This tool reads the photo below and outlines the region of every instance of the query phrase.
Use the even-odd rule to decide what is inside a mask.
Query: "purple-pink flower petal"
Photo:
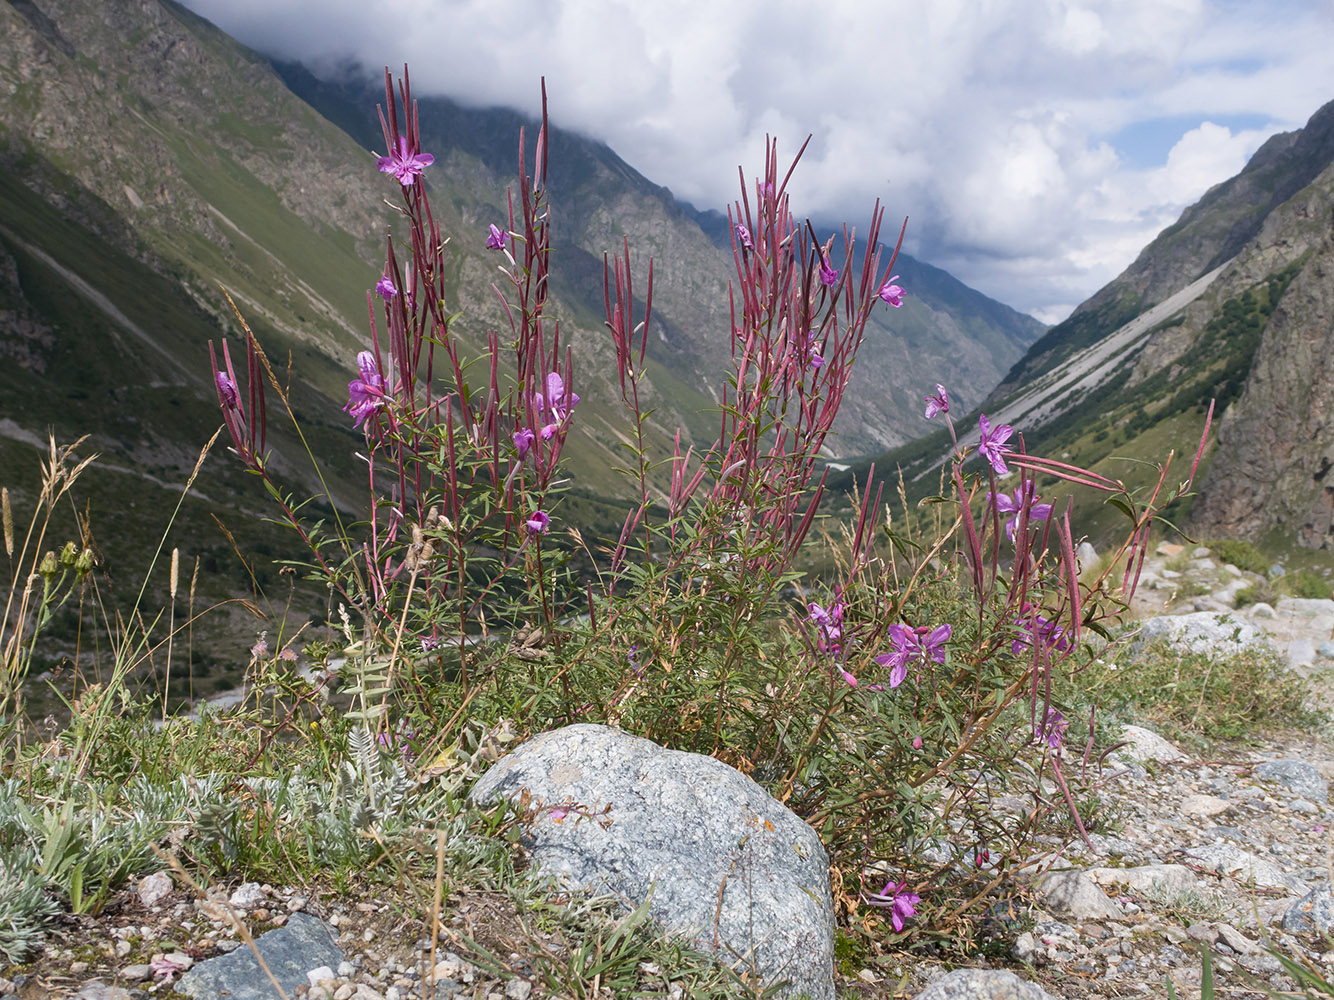
[[[424,168],[434,163],[434,155],[411,151],[406,136],[399,136],[392,151],[388,156],[380,157],[376,163],[380,172],[392,174],[404,187],[413,185],[417,176],[421,174]]]
[[[903,298],[906,293],[902,287],[894,283],[899,279],[900,275],[894,275],[881,286],[878,293],[880,298],[888,304],[895,308],[900,308],[903,303]]]
[[[925,414],[927,420],[942,412],[949,413],[949,397],[944,385],[936,384],[936,395],[926,397],[925,401],[926,405]]]

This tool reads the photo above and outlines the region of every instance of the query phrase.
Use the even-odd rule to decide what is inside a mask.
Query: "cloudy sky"
[[[606,141],[635,168],[697,206],[721,208],[736,195],[738,163],[758,170],[767,133],[791,153],[809,133],[815,137],[795,181],[794,208],[801,215],[863,224],[876,197],[909,222],[909,250],[992,296],[1053,323],[1124,268],[1150,239],[1212,185],[1236,173],[1269,134],[1299,128],[1334,92],[1334,0],[550,0],[185,0],[186,4],[255,49],[325,68],[350,57],[372,67],[409,65],[417,93],[441,93],[472,104],[536,109],[539,77],[546,75],[553,121]]]

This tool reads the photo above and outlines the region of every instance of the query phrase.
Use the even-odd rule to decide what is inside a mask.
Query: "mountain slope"
[[[731,235],[724,215],[717,212],[697,212],[639,174],[606,146],[555,127],[551,141],[550,190],[562,246],[552,270],[567,302],[600,329],[603,253],[617,253],[628,237],[632,262],[642,275],[651,256],[655,262],[655,323],[660,329],[649,356],[676,375],[671,386],[658,378],[664,400],[682,421],[710,432],[711,417],[700,423],[693,415],[719,397],[728,356],[727,280],[732,276]],[[938,269],[902,256],[900,270],[910,294],[904,309],[875,314],[832,444],[839,454],[866,452],[907,441],[917,432],[915,395],[920,381],[945,376],[970,387],[976,400],[1045,328],[1039,322],[978,293]],[[515,168],[513,138],[524,119],[511,111],[467,109],[443,97],[419,98],[423,140],[444,164],[451,188],[475,209],[465,220],[478,231],[504,214],[503,191]],[[298,64],[277,63],[275,67],[293,91],[367,145],[383,144],[374,106],[383,99],[382,87],[355,74],[335,81],[319,80]],[[601,334],[577,342],[597,364],[610,361]],[[675,399],[679,385],[703,387],[703,398]]]
[[[1131,267],[1038,341],[982,406],[994,424],[1009,423],[1022,433],[1026,448],[1101,472],[1134,488],[1151,485],[1168,450],[1193,454],[1209,402],[1216,401],[1218,444],[1205,453],[1195,499],[1172,513],[1197,533],[1329,547],[1334,538],[1334,490],[1325,481],[1334,461],[1334,411],[1327,365],[1334,356],[1334,274],[1330,257],[1334,226],[1334,103],[1319,109],[1305,129],[1269,139],[1240,175],[1214,188],[1142,252]],[[919,493],[929,491],[950,444],[942,431],[878,458],[879,465],[902,468]],[[1101,539],[1124,525],[1087,493],[1076,508],[1076,530]],[[961,443],[977,445],[976,414],[959,420]],[[1038,487],[1057,496],[1069,490],[1046,480]],[[1186,475],[1178,463],[1171,475],[1173,485]]]
[[[1050,329],[1009,372],[992,393],[989,407],[1081,349],[1096,343],[1138,315],[1236,256],[1260,231],[1270,213],[1314,180],[1334,159],[1334,103],[1319,109],[1302,130],[1274,135],[1262,145],[1238,175],[1215,186],[1150,243],[1128,269],[1076,309],[1068,319]]]
[[[340,408],[355,352],[367,342],[366,295],[380,271],[395,185],[375,170],[373,148],[381,143],[373,106],[384,97],[374,83],[325,85],[289,66],[279,76],[266,60],[171,0],[0,0],[0,350],[23,363],[9,373],[0,425],[11,443],[42,438],[48,424],[64,439],[92,431],[95,445],[129,469],[155,468],[162,478],[183,477],[217,417],[204,343],[239,329],[222,290],[228,290],[275,360],[290,358],[294,405],[332,468],[331,490],[339,504],[354,503],[356,435]],[[553,196],[557,243],[552,310],[576,353],[585,405],[568,450],[584,482],[615,489],[616,440],[609,341],[602,328],[602,256],[630,238],[637,267],[655,257],[655,326],[647,391],[660,439],[678,424],[707,435],[723,378],[729,257],[700,229],[691,212],[600,145],[560,131],[552,136]],[[884,310],[851,390],[836,445],[842,452],[866,451],[910,438],[918,382],[953,377],[985,391],[1041,328],[925,266],[905,261],[910,298],[901,311]],[[451,293],[462,315],[455,332],[471,343],[504,321],[491,287],[494,264],[482,245],[487,223],[503,219],[520,117],[510,112],[471,110],[435,99],[422,103],[423,129],[438,159],[427,180],[452,252]],[[274,454],[298,489],[317,489],[296,448]],[[164,388],[175,402],[164,403],[141,381]]]
[[[1328,475],[1334,464],[1334,306],[1334,166],[1330,168],[1266,223],[1274,238],[1287,239],[1289,231],[1302,220],[1325,222],[1323,238],[1315,241],[1265,327],[1241,393],[1219,428],[1218,452],[1201,488],[1201,499],[1192,511],[1191,526],[1201,532],[1258,539],[1275,534],[1294,535],[1299,544],[1312,548],[1334,548],[1334,482]]]

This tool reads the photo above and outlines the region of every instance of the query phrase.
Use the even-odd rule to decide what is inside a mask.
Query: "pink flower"
[[[541,510],[537,510],[527,519],[526,524],[528,531],[532,534],[545,534],[548,530],[550,522],[550,518],[548,514]]]
[[[827,610],[815,602],[808,604],[808,620],[817,624],[820,635],[817,645],[820,651],[837,653],[842,635],[842,624],[845,606],[841,601],[837,601]]]
[[[562,378],[558,373],[552,372],[547,375],[545,396],[539,393],[534,396],[534,407],[539,413],[550,412],[552,420],[540,429],[542,440],[548,440],[569,417],[570,413],[580,400],[578,395],[567,391]]]
[[[891,666],[889,681],[891,688],[896,688],[906,680],[909,662],[945,662],[944,644],[952,635],[952,627],[946,624],[932,630],[925,626],[913,628],[903,623],[889,626],[889,636],[894,649],[890,652],[875,657],[873,661],[882,666]]]
[[[1003,456],[1013,450],[1004,446],[1014,431],[1012,425],[1001,425],[993,428],[988,418],[984,414],[979,417],[980,436],[979,451],[988,461],[997,475],[1006,475],[1009,471]]]
[[[1072,642],[1065,628],[1061,625],[1037,613],[1033,605],[1025,603],[1020,610],[1020,615],[1015,622],[1020,630],[1020,635],[1012,641],[1012,653],[1019,656],[1026,647],[1031,645],[1036,641],[1045,647],[1066,651],[1071,648]]]
[[[866,899],[870,905],[891,909],[891,922],[896,933],[901,933],[906,925],[906,921],[916,915],[916,906],[921,900],[917,894],[906,892],[906,880],[896,883],[891,880],[879,891]]]
[[[486,241],[486,248],[494,250],[501,250],[505,249],[506,239],[506,234],[495,225],[490,223],[489,232]]]
[[[922,749],[923,743],[922,737],[918,736],[913,739],[912,744],[913,747],[916,751]]]
[[[374,354],[368,351],[361,351],[356,358],[361,378],[348,382],[349,402],[343,409],[354,417],[355,426],[361,426],[372,413],[384,405],[384,383]]]
[[[818,353],[812,353],[810,360],[811,367],[818,369],[824,365],[824,358]]]
[[[903,303],[903,298],[906,293],[902,287],[893,283],[899,279],[899,275],[894,275],[886,281],[879,290],[879,297],[894,308],[900,308]]]
[[[1063,714],[1049,706],[1042,726],[1038,734],[1052,749],[1061,749],[1068,723]]]
[[[926,405],[925,415],[926,419],[931,419],[940,412],[949,413],[949,398],[945,386],[936,383],[936,395],[926,397],[925,401]]]
[[[295,663],[298,659],[298,654],[291,647],[285,647],[278,655],[279,660],[289,663]]]
[[[1007,513],[1012,515],[1006,522],[1006,529],[1009,540],[1014,541],[1023,506],[1017,499],[1027,493],[1028,521],[1049,520],[1053,508],[1052,504],[1041,504],[1032,502],[1037,499],[1030,480],[1014,493],[1016,499],[1012,499],[1008,493],[988,493],[988,503],[999,513]]]
[[[188,962],[172,957],[180,953],[174,952],[169,955],[157,955],[152,958],[149,965],[150,971],[155,978],[167,978],[188,968]]]
[[[753,240],[749,231],[745,225],[737,223],[734,228],[735,236],[738,243],[746,250],[754,250]]]
[[[857,688],[858,686],[858,681],[856,677],[846,670],[840,668],[840,672],[844,680],[850,687]]]
[[[819,276],[822,283],[826,288],[831,287],[836,284],[839,276],[839,271],[835,269],[825,260],[821,259]]]
[[[375,291],[386,301],[396,296],[398,291],[390,278],[386,274],[380,278],[375,287]]]
[[[513,434],[513,440],[520,460],[523,460],[532,446],[535,442],[536,437],[533,430],[527,427],[524,427]]]
[[[394,149],[388,156],[380,157],[376,163],[380,172],[393,174],[403,186],[412,186],[425,167],[433,164],[434,158],[432,154],[414,153],[410,151],[407,138],[399,135]]]
[[[250,656],[255,659],[260,659],[268,655],[269,651],[269,647],[265,638],[261,637],[259,641],[250,648]]]
[[[239,393],[235,382],[225,372],[219,371],[216,374],[216,382],[220,399],[227,408],[235,409],[239,407]]]

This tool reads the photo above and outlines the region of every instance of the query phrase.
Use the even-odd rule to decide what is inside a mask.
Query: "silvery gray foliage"
[[[652,742],[602,725],[575,725],[537,736],[500,760],[476,785],[469,796],[478,803],[517,802],[526,793],[530,795],[527,838],[540,874],[553,876],[570,888],[614,895],[632,909],[649,900],[649,915],[666,931],[684,938],[738,972],[756,972],[766,987],[786,982],[783,993],[832,1000],[834,923],[826,852],[814,830],[752,780],[714,758],[662,748]]]
[[[46,923],[59,912],[60,908],[49,889],[49,881],[37,874],[38,858],[28,847],[12,848],[0,841],[0,957],[7,963],[17,963],[23,960],[27,953],[41,943]]]

